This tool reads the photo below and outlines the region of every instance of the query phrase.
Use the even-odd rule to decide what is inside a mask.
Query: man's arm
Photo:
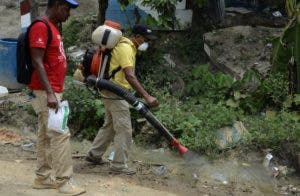
[[[36,70],[42,85],[44,90],[46,91],[47,97],[47,105],[48,107],[58,109],[58,102],[56,97],[49,82],[48,77],[45,70],[43,63],[43,59],[45,52],[45,50],[41,48],[30,48],[30,53],[33,67]]]
[[[148,94],[148,93],[142,86],[136,77],[134,73],[132,68],[131,67],[127,67],[123,69],[123,70],[125,74],[126,79],[129,83],[134,89],[138,94],[142,96],[150,107],[154,107],[158,106],[158,102],[156,98]]]

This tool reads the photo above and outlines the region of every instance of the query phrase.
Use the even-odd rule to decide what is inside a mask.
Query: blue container
[[[122,10],[121,7],[120,3],[116,0],[110,0],[109,3],[108,8],[107,8],[105,17],[107,20],[111,20],[121,24],[122,28],[129,28],[133,26],[134,25],[137,18],[136,17],[135,12],[138,11],[140,16],[141,16],[141,20],[142,22],[147,15],[144,11],[138,8],[137,6],[133,5],[129,5]]]
[[[26,87],[26,85],[21,84],[17,82],[16,75],[17,77],[16,64],[16,53],[17,39],[11,38],[7,38],[5,39],[0,39],[0,86],[3,86],[8,88],[9,89],[21,89]]]

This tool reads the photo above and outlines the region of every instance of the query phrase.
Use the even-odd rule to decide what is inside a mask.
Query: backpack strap
[[[121,70],[121,66],[119,66],[113,70],[111,76],[110,74],[109,79],[113,78],[114,79],[116,73]]]
[[[38,22],[42,22],[46,25],[48,33],[47,36],[48,34],[47,45],[47,49],[50,44],[52,40],[52,32],[49,24],[47,20],[41,17],[37,17],[31,24],[28,28],[27,35],[29,41],[29,28],[31,28],[34,24]]]
[[[122,69],[121,66],[119,66],[113,70],[112,71],[111,75],[109,75],[108,79],[111,80],[109,79],[114,79],[115,76],[117,72],[118,72]],[[107,55],[108,55],[108,62],[110,66],[111,52],[111,50]],[[117,44],[122,43],[128,43],[128,41],[124,40],[122,41],[121,41]],[[108,76],[108,73],[107,74]]]

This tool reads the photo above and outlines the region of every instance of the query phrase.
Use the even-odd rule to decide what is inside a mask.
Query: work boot
[[[87,161],[95,165],[102,165],[107,163],[109,162],[105,160],[100,157],[99,158],[94,156],[90,153],[89,152],[85,159]]]
[[[110,168],[109,172],[116,174],[120,174],[133,175],[136,173],[136,170],[135,170],[131,168],[126,167],[120,168],[112,166],[110,166]]]
[[[82,188],[75,185],[72,179],[69,179],[69,180],[65,182],[58,188],[58,192],[61,193],[70,195],[74,196],[82,194],[86,192],[86,190]]]
[[[45,179],[36,178],[34,181],[33,188],[36,189],[55,189],[57,188],[57,184],[55,180],[53,178],[49,177]]]

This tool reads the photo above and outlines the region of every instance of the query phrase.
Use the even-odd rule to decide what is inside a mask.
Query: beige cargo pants
[[[129,108],[129,104],[124,100],[115,100],[107,99],[103,98],[102,100],[104,104],[105,110],[105,121],[94,140],[91,148],[89,152],[95,157],[101,158],[111,143],[113,141],[113,149],[115,153],[112,162],[112,166],[118,168],[127,168],[128,152],[132,142],[132,129],[130,113]],[[119,98],[118,96],[108,91],[103,90],[102,93],[105,97]]]
[[[70,134],[68,130],[67,134],[62,134],[55,131],[47,129],[48,115],[47,99],[45,91],[33,91],[35,98],[32,99],[32,105],[34,109],[38,116],[38,122],[37,145],[37,167],[35,172],[37,176],[37,178],[44,179],[48,178],[50,175],[54,175],[58,183],[62,183],[72,177],[73,171],[71,152],[70,141],[69,143]],[[55,95],[60,102],[62,97],[61,93]]]

